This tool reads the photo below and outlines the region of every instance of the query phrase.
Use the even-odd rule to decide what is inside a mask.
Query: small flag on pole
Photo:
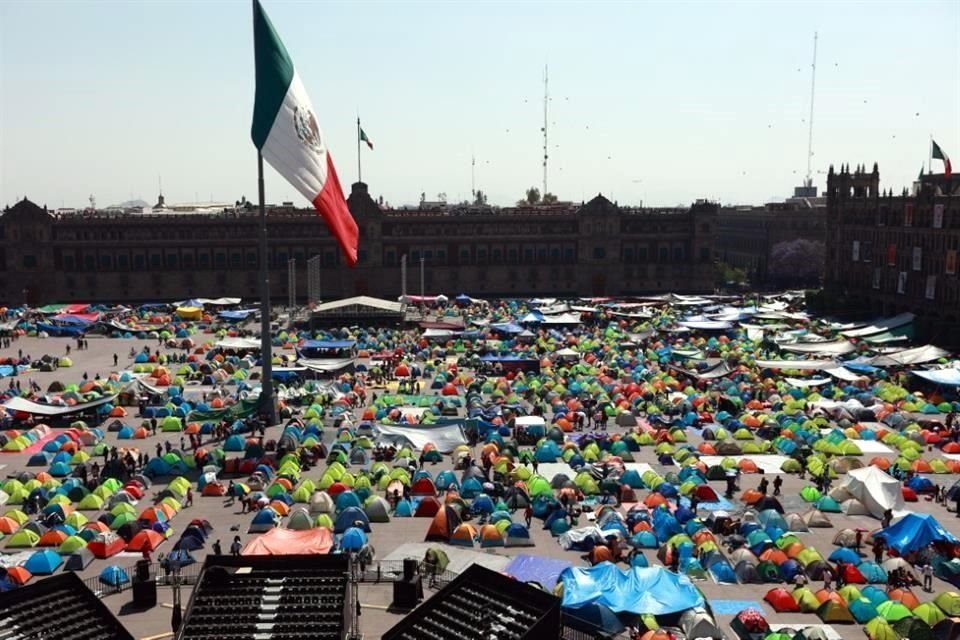
[[[252,140],[264,159],[308,200],[320,214],[337,240],[349,265],[353,267],[357,263],[359,231],[346,203],[336,170],[311,102],[289,55],[258,0],[253,0],[256,86],[252,131]]]
[[[361,127],[360,130],[360,140],[365,143],[366,143],[369,149],[373,151],[374,147],[372,141]]]
[[[952,167],[950,159],[935,141],[931,140],[932,148],[932,158],[941,160],[944,165],[944,175],[949,178],[952,174]]]

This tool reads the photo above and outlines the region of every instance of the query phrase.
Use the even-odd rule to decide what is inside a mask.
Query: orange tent
[[[135,535],[126,546],[126,551],[140,551],[147,550],[151,551],[157,548],[165,539],[163,535],[153,530],[142,530]]]
[[[279,528],[275,528],[251,540],[242,551],[242,555],[279,555],[312,554],[328,554],[333,546],[333,534],[329,529],[322,527],[303,530],[295,530]]]

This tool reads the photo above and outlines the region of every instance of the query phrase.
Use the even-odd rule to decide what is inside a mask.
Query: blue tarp
[[[604,562],[590,568],[572,567],[563,571],[559,576],[564,588],[562,606],[575,608],[594,603],[605,605],[616,613],[625,612],[640,614],[665,615],[704,605],[704,599],[687,576],[675,574],[662,567],[636,567],[623,571],[611,563]]]
[[[574,565],[569,561],[529,555],[520,555],[515,557],[505,569],[505,573],[522,582],[536,582],[544,587],[549,591],[552,591],[558,580],[562,571]]]
[[[956,543],[960,542],[950,533],[930,514],[911,513],[890,526],[872,535],[875,539],[879,538],[885,541],[888,547],[893,548],[900,556],[922,549],[935,542],[941,542]]]
[[[353,340],[310,340],[303,343],[301,349],[348,349],[353,347],[357,342]]]
[[[221,311],[218,315],[222,318],[229,321],[239,321],[244,320],[252,314],[256,313],[257,309],[244,309],[246,310]]]
[[[84,328],[82,327],[56,325],[45,323],[37,323],[36,327],[38,332],[44,332],[51,336],[82,336],[84,333]]]
[[[518,334],[523,332],[524,328],[513,322],[506,322],[504,323],[494,323],[490,325],[490,328],[500,333]]]

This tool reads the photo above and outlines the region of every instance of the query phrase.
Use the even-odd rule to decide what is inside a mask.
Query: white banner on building
[[[944,205],[942,204],[935,204],[933,210],[933,227],[938,229],[943,227]]]
[[[922,271],[922,247],[914,247],[912,257],[912,269],[915,271]]]
[[[935,300],[936,283],[936,279],[937,279],[935,275],[930,275],[927,277],[926,284],[925,295],[926,299],[931,300]]]
[[[899,272],[897,284],[897,294],[905,294],[906,285],[907,281],[907,272],[903,271]]]
[[[852,244],[852,260],[855,262],[859,261],[860,253],[860,241],[854,240]]]

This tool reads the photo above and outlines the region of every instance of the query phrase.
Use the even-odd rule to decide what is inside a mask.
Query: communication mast
[[[543,181],[541,198],[548,193],[548,104],[549,100],[548,79],[548,68],[545,64],[543,77],[544,87],[544,102],[543,107],[544,115],[542,131],[543,135]]]
[[[812,146],[813,138],[814,116],[815,93],[816,71],[817,47],[818,34],[815,32],[814,36],[813,57],[811,68],[811,81],[810,104],[808,136],[807,168],[805,186],[812,187],[812,163],[813,151]]]

